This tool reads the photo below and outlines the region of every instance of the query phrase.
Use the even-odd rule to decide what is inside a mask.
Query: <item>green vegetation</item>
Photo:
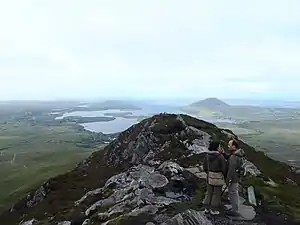
[[[222,126],[233,130],[236,134],[250,145],[254,147],[258,150],[265,152],[269,156],[277,160],[289,163],[291,165],[300,166],[300,141],[299,137],[300,133],[300,118],[298,119],[291,119],[271,120],[254,122],[247,122],[239,124],[232,125],[228,124]]]
[[[104,147],[105,143],[111,139],[109,135],[91,133],[86,131],[75,123],[79,121],[54,121],[55,115],[49,115],[49,112],[58,107],[58,103],[54,109],[52,104],[40,104],[40,108],[38,108],[38,103],[32,102],[28,106],[23,102],[15,105],[11,103],[4,103],[7,106],[0,116],[0,185],[1,189],[0,198],[0,213],[5,209],[11,207],[13,203],[26,195],[28,191],[46,181],[50,178],[74,168],[78,162],[88,157],[91,153]]]
[[[0,184],[1,188],[0,199],[0,210],[2,210],[10,205],[26,193],[30,189],[54,176],[67,171],[75,166],[77,162],[85,158],[98,148],[87,148],[75,146],[79,143],[90,135],[86,132],[78,131],[72,127],[64,126],[45,127],[41,125],[31,125],[24,122],[19,123],[9,122],[0,126],[0,149],[6,149],[1,151],[0,162]]]
[[[295,221],[300,222],[300,213],[299,209],[300,205],[300,192],[299,188],[295,182],[295,184],[287,183],[276,183],[276,186],[268,185],[262,178],[258,177],[251,177],[243,181],[243,186],[250,186],[250,185],[254,186],[257,200],[263,202],[267,208],[283,212],[293,217]]]

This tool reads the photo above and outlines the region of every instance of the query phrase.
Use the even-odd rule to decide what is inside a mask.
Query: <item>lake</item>
[[[63,118],[72,116],[93,117],[101,116],[112,117],[105,115],[111,113],[127,113],[125,112],[131,113],[131,116],[135,116],[139,117],[144,116],[152,116],[156,114],[163,113],[186,114],[178,108],[173,106],[153,105],[147,105],[140,107],[143,109],[137,110],[112,110],[90,111],[75,111],[67,113],[62,116],[55,118],[58,119],[63,119]],[[101,132],[107,134],[121,132],[125,130],[134,124],[138,123],[138,118],[124,118],[120,116],[113,116],[117,119],[110,121],[96,122],[80,124],[87,130],[94,132]],[[200,118],[213,123],[233,123],[233,121],[227,119],[205,118]]]

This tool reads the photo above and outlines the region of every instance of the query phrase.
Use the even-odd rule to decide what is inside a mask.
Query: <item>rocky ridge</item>
[[[87,159],[81,162],[73,171],[50,180],[37,189],[33,191],[24,199],[15,205],[7,212],[0,216],[0,221],[5,221],[6,225],[15,224],[28,225],[32,224],[89,225],[93,224],[114,225],[120,224],[163,225],[226,224],[275,224],[294,224],[294,219],[289,211],[278,208],[271,208],[274,198],[270,198],[264,188],[277,188],[283,186],[290,188],[292,184],[286,183],[286,179],[293,181],[293,190],[299,190],[299,179],[290,169],[287,165],[274,161],[240,141],[241,146],[245,149],[248,160],[248,176],[242,181],[241,190],[241,208],[243,212],[243,218],[235,221],[225,216],[215,217],[207,217],[202,212],[202,202],[205,191],[205,181],[206,175],[202,168],[203,159],[207,151],[210,140],[219,139],[224,146],[232,136],[238,139],[231,131],[218,128],[214,125],[185,115],[161,114],[144,120],[121,133],[118,138],[109,144],[104,151],[96,152]],[[258,202],[257,206],[251,206],[247,200],[247,187],[254,185]],[[286,202],[280,194],[275,199],[280,206],[285,206]],[[268,169],[270,165],[276,165],[275,172]],[[224,198],[225,207],[228,200]],[[293,202],[297,208],[297,202]]]

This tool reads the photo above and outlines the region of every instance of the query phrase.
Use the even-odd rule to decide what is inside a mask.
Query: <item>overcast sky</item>
[[[188,97],[252,98],[300,98],[300,0],[254,0],[250,1],[232,0],[220,1],[196,0],[84,0],[0,0],[0,99],[38,99],[104,97],[112,98],[121,97],[181,98]]]

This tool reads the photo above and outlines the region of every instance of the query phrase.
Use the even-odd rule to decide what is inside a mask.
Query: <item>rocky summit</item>
[[[300,193],[299,185],[300,181],[299,175],[289,166],[271,159],[246,144],[229,130],[219,128],[212,124],[186,115],[160,114],[144,120],[123,132],[103,150],[94,153],[87,159],[78,164],[76,168],[63,175],[53,178],[38,187],[0,216],[1,225],[90,225],[94,224],[113,225],[194,225],[227,224],[295,224],[299,221]],[[241,216],[235,219],[227,217],[223,212],[218,216],[204,216],[202,203],[205,193],[206,176],[202,166],[204,158],[211,140],[220,140],[225,150],[228,141],[232,136],[236,138],[246,154],[248,173],[242,180],[240,186],[240,206]],[[225,210],[229,204],[226,190],[222,202]],[[255,198],[247,190],[254,188]]]

